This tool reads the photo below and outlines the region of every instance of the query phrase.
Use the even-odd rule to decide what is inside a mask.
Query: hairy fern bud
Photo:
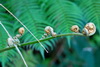
[[[18,31],[21,35],[24,34],[25,30],[22,26],[21,29],[20,27]]]
[[[79,27],[77,25],[73,25],[71,28],[71,32],[72,31],[76,33],[80,32],[79,31]]]
[[[12,38],[8,38],[7,40],[8,46],[13,46],[14,42],[13,44],[13,39]]]
[[[20,42],[18,38],[17,37],[11,38],[9,37],[7,40],[8,46],[10,46],[10,47],[15,45],[13,44],[19,44]]]
[[[22,36],[21,34],[17,34],[18,35],[14,36],[18,38]]]
[[[43,35],[46,37],[49,35],[45,34]]]
[[[87,29],[85,27],[82,31],[83,34],[87,36],[89,36],[89,33]]]
[[[58,35],[54,32],[52,32],[52,36],[55,37]]]
[[[94,35],[96,31],[96,27],[94,23],[90,22],[91,23],[87,23],[84,28],[82,32],[84,35],[90,36]]]
[[[55,33],[52,27],[48,26],[46,28],[45,26],[45,31],[47,34],[48,36],[50,34],[54,37],[56,37],[57,34]]]
[[[49,34],[53,32],[53,28],[49,26],[46,26],[44,31],[48,34]]]
[[[20,42],[18,38],[16,37],[12,38],[14,39],[14,42],[12,43],[16,44],[20,44]]]

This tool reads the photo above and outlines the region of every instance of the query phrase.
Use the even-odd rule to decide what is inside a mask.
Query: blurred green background
[[[44,32],[44,28],[47,26],[49,26],[53,27],[55,32],[58,34],[74,33],[70,30],[70,29],[72,25],[78,25],[80,28],[80,32],[81,32],[85,25],[89,22],[93,22],[96,26],[97,29],[95,35],[91,36],[92,37],[78,36],[70,36],[60,37],[52,39],[42,42],[42,43],[49,52],[50,53],[46,53],[42,47],[38,43],[25,46],[19,48],[21,51],[29,67],[100,67],[100,24],[100,0],[0,0],[0,3],[4,5],[7,8],[18,18],[19,18],[38,39],[41,39],[42,35],[46,32]],[[0,53],[0,67],[25,67],[25,66],[20,56],[15,49],[11,49]],[[0,20],[5,26],[11,35],[14,36],[17,34],[18,34],[18,29],[23,26],[14,18],[4,9],[0,6]],[[6,41],[8,37],[1,25],[0,27],[0,50],[6,48],[7,44],[7,41]],[[21,42],[21,43],[25,43],[33,41],[36,41],[30,34],[27,30],[25,30],[25,34],[19,39]]]

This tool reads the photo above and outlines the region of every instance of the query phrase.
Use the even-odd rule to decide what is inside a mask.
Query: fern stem
[[[28,67],[28,65],[27,65],[25,60],[22,54],[18,48],[16,44],[14,44],[14,46],[20,55],[26,67]],[[11,37],[13,40],[14,42],[14,40],[7,30],[1,22],[0,20],[1,27],[2,26],[3,27],[10,39]]]
[[[9,15],[12,15],[23,27],[24,25],[24,29],[25,27],[27,31],[36,39],[44,50],[48,53],[48,52],[44,46],[42,44],[32,32],[20,21],[15,15],[4,6],[1,4],[0,5],[2,7],[7,11],[9,11],[7,12],[11,14]]]
[[[51,37],[53,36],[43,39],[39,40],[41,42],[49,40],[54,38],[66,36],[86,36],[80,33],[68,33],[66,34],[60,34],[55,37]],[[29,45],[34,44],[39,42],[37,41],[33,41],[31,42],[23,43],[19,46],[18,44],[18,47]],[[0,50],[0,52],[3,52],[14,48],[16,47],[8,47],[10,48],[5,48]]]

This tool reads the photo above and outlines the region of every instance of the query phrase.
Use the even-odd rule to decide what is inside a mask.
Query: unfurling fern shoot
[[[54,37],[56,37],[57,33],[56,35],[56,31],[55,33],[54,30],[52,27],[48,26],[46,26],[44,30],[47,34],[47,35],[51,35],[50,34]]]
[[[18,31],[21,35],[24,34],[25,30],[22,26],[21,29],[20,27]]]
[[[71,32],[72,31],[76,33],[78,33],[80,29],[79,28],[77,25],[73,25],[71,28]]]
[[[91,23],[87,23],[84,28],[82,32],[83,34],[87,36],[91,36],[95,34],[96,30],[96,27],[94,23],[90,22]]]

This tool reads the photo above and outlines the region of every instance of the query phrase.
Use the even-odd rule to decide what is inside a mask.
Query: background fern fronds
[[[99,58],[100,53],[99,52],[100,47],[99,43],[100,35],[99,36],[100,30],[100,21],[99,17],[100,7],[100,0],[8,0],[0,0],[1,5],[2,4],[12,12],[19,20],[23,22],[34,35],[39,39],[41,39],[44,33],[44,28],[47,26],[51,26],[58,35],[66,34],[70,33],[70,34],[74,33],[69,29],[74,25],[78,25],[80,28],[80,32],[82,32],[82,30],[87,23],[92,22],[96,25],[97,30],[95,35],[90,37],[78,36],[77,37],[73,35],[74,36],[65,36],[59,37],[41,42],[44,46],[49,52],[48,54],[46,53],[45,52],[43,48],[37,43],[32,43],[36,41],[35,38],[33,38],[27,30],[25,30],[25,34],[18,40],[20,40],[22,45],[25,44],[27,45],[20,48],[23,53],[25,58],[28,58],[28,61],[27,61],[30,66],[32,66],[32,65],[36,67],[43,66],[48,67],[46,66],[51,65],[51,67],[71,67],[69,66],[76,67],[100,67],[99,62],[100,59]],[[17,33],[18,35],[18,29],[23,26],[14,18],[4,9],[0,6],[0,19],[12,36],[15,36]],[[2,66],[3,67],[7,67],[11,66],[11,67],[15,66],[20,65],[20,67],[24,65],[21,63],[19,64],[17,59],[13,57],[15,57],[19,58],[18,54],[17,54],[15,49],[10,49],[12,50],[8,50],[5,52],[1,52],[0,55],[0,62]],[[7,43],[6,41],[8,37],[2,27],[0,25],[0,50],[5,49],[7,45]],[[35,56],[38,60],[34,64],[35,59],[29,59],[34,57],[34,54]],[[88,49],[92,50],[89,53]],[[31,43],[32,44],[30,45],[28,44],[27,43]],[[32,57],[28,57],[28,53],[30,56]],[[50,36],[46,37],[49,38],[50,38]],[[41,59],[44,58],[45,60]],[[17,60],[14,62],[12,61]],[[70,45],[70,49],[69,47]],[[41,56],[42,54],[42,58]]]

